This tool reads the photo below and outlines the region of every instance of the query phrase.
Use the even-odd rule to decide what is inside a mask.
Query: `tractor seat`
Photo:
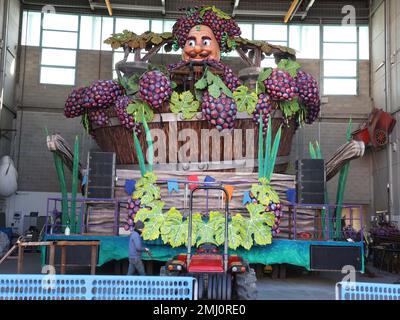
[[[197,272],[206,273],[220,273],[224,272],[223,263],[223,256],[221,255],[209,254],[205,254],[201,255],[192,255],[188,270],[189,273],[199,273]]]

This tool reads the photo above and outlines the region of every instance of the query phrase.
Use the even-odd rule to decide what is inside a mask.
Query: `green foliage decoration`
[[[250,89],[246,86],[242,85],[243,86],[240,86],[233,92],[233,96],[237,106],[239,112],[246,112],[250,115],[252,115],[256,108],[257,100],[258,102],[258,97],[256,93],[249,90]]]
[[[186,91],[180,94],[174,91],[171,97],[170,104],[170,109],[173,113],[177,114],[181,113],[184,119],[192,119],[197,113],[199,109],[200,105],[199,101],[195,100],[192,93],[190,91]]]
[[[172,208],[165,212],[165,204],[160,198],[160,189],[156,184],[157,178],[154,173],[148,172],[136,182],[136,190],[133,195],[133,199],[140,199],[142,207],[137,213],[135,217],[135,222],[140,221],[144,222],[144,227],[142,235],[143,239],[149,241],[161,238],[164,244],[176,247],[187,245],[188,237],[188,221],[178,209]],[[242,247],[248,250],[255,244],[260,245],[266,245],[270,244],[272,240],[271,227],[274,222],[274,214],[270,212],[266,212],[264,204],[270,201],[277,201],[278,197],[275,191],[268,185],[266,180],[262,179],[259,184],[254,184],[251,190],[253,195],[259,203],[246,205],[249,217],[244,217],[239,214],[231,217],[228,222],[228,240],[229,248],[234,250],[240,247]],[[194,213],[192,217],[192,246],[198,246],[205,243],[213,243],[218,246],[223,244],[225,240],[225,217],[223,213],[215,211],[210,211],[208,218],[204,217],[199,213]]]

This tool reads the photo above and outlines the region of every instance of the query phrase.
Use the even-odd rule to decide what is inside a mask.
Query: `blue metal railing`
[[[336,284],[336,300],[400,300],[400,285],[385,284],[371,283],[347,282],[340,282]]]
[[[193,300],[197,300],[197,283],[195,278],[189,277],[149,276],[100,276],[78,275],[56,275],[58,274],[38,275],[5,274],[7,275],[0,275],[0,300]]]

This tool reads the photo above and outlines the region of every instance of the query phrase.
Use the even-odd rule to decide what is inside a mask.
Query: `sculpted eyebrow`
[[[196,40],[196,38],[192,36],[191,36],[186,39],[188,40]]]
[[[206,40],[207,39],[211,40],[212,39],[208,36],[204,36],[203,35],[202,40]]]

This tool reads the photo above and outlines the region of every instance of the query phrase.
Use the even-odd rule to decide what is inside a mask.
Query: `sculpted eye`
[[[203,45],[208,46],[212,45],[211,44],[211,40],[210,39],[207,39],[203,40]]]
[[[196,43],[195,44],[195,40],[190,40],[189,39],[188,44],[190,47],[195,47]]]

